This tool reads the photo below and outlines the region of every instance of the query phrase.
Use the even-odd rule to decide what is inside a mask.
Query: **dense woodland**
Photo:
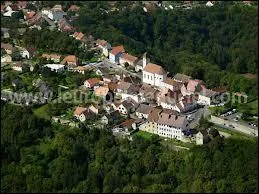
[[[90,128],[83,125],[79,128],[70,128],[54,125],[47,121],[39,119],[33,115],[30,107],[22,107],[1,103],[1,192],[8,192],[124,192],[257,192],[257,140],[239,139],[227,139],[223,141],[216,139],[206,146],[192,148],[190,151],[172,151],[160,144],[156,135],[150,140],[146,140],[140,137],[136,138],[132,141],[116,139],[111,133],[104,129]]]

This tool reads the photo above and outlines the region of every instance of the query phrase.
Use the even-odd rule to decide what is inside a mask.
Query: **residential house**
[[[157,129],[159,137],[160,136],[161,136],[169,138],[174,138],[178,140],[183,140],[184,136],[184,131],[189,129],[189,124],[185,116],[181,116],[162,112],[159,116],[159,118],[157,122],[158,126],[157,124],[158,129]]]
[[[12,66],[12,69],[16,71],[22,72],[23,70],[23,63],[21,61],[17,61],[19,62],[15,62]]]
[[[73,70],[76,66],[77,68],[78,62],[78,60],[76,56],[74,55],[69,55],[67,56],[62,60],[61,64],[66,65],[67,65],[68,70]]]
[[[191,94],[193,94],[197,92],[200,92],[202,88],[203,89],[206,88],[206,87],[203,81],[201,80],[196,79],[193,79],[189,80],[189,81],[186,88],[188,93]]]
[[[101,86],[99,87],[94,90],[94,94],[97,96],[104,98],[107,98],[107,96],[109,92],[109,88],[107,87]]]
[[[101,81],[100,79],[96,78],[91,78],[89,79],[84,82],[84,86],[87,88],[91,88],[92,90],[95,86],[99,86],[99,85]]]
[[[212,90],[204,88],[204,89],[201,90],[198,94],[198,103],[206,105],[210,105],[214,103],[213,100],[216,96],[218,93]]]
[[[178,110],[177,106],[175,105],[181,100],[182,96],[181,92],[180,90],[176,91],[167,90],[169,91],[166,93],[160,93],[157,98],[157,104],[162,107],[168,109],[174,110]]]
[[[72,32],[74,29],[66,20],[64,17],[62,20],[61,18],[58,22],[58,27],[60,31],[65,32]]]
[[[29,12],[25,12],[24,15],[24,20],[28,20],[33,18],[35,16],[36,12],[34,11],[27,11]]]
[[[197,104],[198,96],[194,95],[186,95],[188,96],[184,96],[183,99],[182,99],[177,103],[175,109],[173,110],[177,110],[175,111],[182,113],[194,110],[197,106]]]
[[[74,116],[79,120],[82,122],[84,122],[89,114],[90,112],[88,108],[79,106],[77,107],[76,108],[74,112]]]
[[[79,10],[81,8],[75,5],[71,5],[68,10],[69,11],[75,12]]]
[[[139,103],[140,99],[139,94],[138,96],[140,87],[138,85],[132,84],[122,81],[123,82],[119,82],[117,86],[117,90],[116,95],[122,96],[121,97],[121,99],[124,100],[130,98],[134,100],[135,102]],[[126,87],[123,87],[124,86]]]
[[[143,118],[147,119],[150,113],[153,109],[153,107],[145,104],[140,104],[136,111],[136,116],[139,118]]]
[[[191,77],[183,74],[178,73],[173,77],[173,81],[174,80],[181,83],[188,83],[190,81]]]
[[[150,59],[145,56],[148,54],[144,53],[142,58],[137,61],[136,63],[135,70],[136,72],[143,71],[144,67],[149,63],[150,63]]]
[[[47,60],[51,60],[57,63],[61,62],[60,61],[61,55],[53,54],[44,54],[43,53],[42,58],[46,58]]]
[[[3,13],[3,16],[7,17],[11,17],[14,12],[17,12],[18,9],[16,5],[10,5],[6,6],[5,10],[7,11]]]
[[[100,107],[98,105],[92,104],[88,107],[89,110],[97,115],[99,113],[100,109]]]
[[[62,19],[63,19],[64,16],[67,15],[62,9],[62,6],[60,5],[56,5],[51,9],[44,9],[42,10],[42,14],[46,15],[50,19],[53,21],[58,21]]]
[[[112,48],[111,46],[107,41],[98,39],[96,42],[98,48],[101,49],[102,54],[107,57],[109,56],[109,53]]]
[[[203,130],[199,131],[196,135],[196,144],[198,145],[202,145],[208,142],[209,142],[209,136],[207,131],[206,130]]]
[[[113,76],[109,74],[106,74],[102,76],[102,78],[105,84],[106,83],[107,84],[113,81],[114,79],[114,77]]]
[[[12,54],[13,50],[14,52],[14,48],[11,44],[5,43],[1,43],[1,49],[4,49],[5,50],[7,54]]]
[[[209,0],[206,4],[207,7],[211,7],[215,5],[210,1]]]
[[[87,71],[91,69],[88,67],[83,66],[80,66],[76,67],[72,70],[75,72],[82,73],[80,74],[85,74],[86,70]]]
[[[63,71],[64,71],[64,69],[65,65],[59,64],[47,64],[43,66],[46,67],[57,73],[59,73]]]
[[[30,58],[30,54],[28,50],[25,48],[17,46],[17,47],[20,52],[21,57],[25,59],[29,59]]]
[[[77,40],[82,40],[84,38],[84,34],[81,32],[74,32],[74,34],[70,35]]]
[[[10,55],[6,54],[7,55],[1,56],[1,63],[8,63],[12,62],[12,57]]]
[[[147,84],[143,84],[140,89],[139,91],[140,101],[141,102],[145,102],[152,103],[152,102],[156,103],[158,94],[159,94],[159,91],[151,86]]]
[[[119,59],[123,52],[124,54],[125,50],[123,46],[121,44],[120,46],[112,47],[112,49],[110,53],[109,54],[109,60],[114,63],[118,63],[119,61]]]
[[[155,86],[160,87],[162,86],[162,82],[165,80],[167,75],[165,70],[160,66],[152,63],[149,63],[144,67],[143,72],[143,83],[146,83]]]
[[[130,99],[127,99],[125,100],[120,103],[113,103],[112,105],[114,109],[114,110],[118,110],[121,114],[126,115],[130,114],[130,113],[134,112],[137,106],[137,104],[134,100]]]
[[[182,83],[176,81],[170,78],[167,78],[166,80],[161,83],[161,87],[163,88],[170,89],[172,91],[176,91],[181,89]]]
[[[160,108],[154,107],[149,113],[147,120],[147,122],[142,125],[139,129],[143,131],[144,131],[154,134],[158,134],[158,126],[157,122],[159,118],[160,113],[163,111],[162,108]]]
[[[17,1],[17,6],[19,10],[25,9],[27,6],[27,1]]]
[[[122,54],[119,59],[119,64],[123,65],[124,67],[125,65],[126,64],[127,64],[131,66],[135,66],[138,58],[129,54],[125,53],[122,53]]]
[[[8,28],[1,28],[1,36],[5,39],[10,38],[9,30],[11,29]]]
[[[134,119],[130,118],[132,119],[128,119],[124,121],[118,125],[116,126],[112,129],[113,135],[118,136],[126,137],[130,138],[129,137],[132,133],[132,132],[136,130],[139,125],[141,124],[142,120],[140,119]]]

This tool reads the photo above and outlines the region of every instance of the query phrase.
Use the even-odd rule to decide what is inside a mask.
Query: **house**
[[[128,119],[124,121],[123,122],[116,126],[112,129],[113,135],[117,136],[128,137],[132,134],[132,132],[136,130],[138,126],[141,122],[143,120],[139,119],[134,119],[130,118],[132,119]]]
[[[51,60],[57,63],[61,62],[60,61],[61,55],[53,54],[44,54],[43,53],[42,58],[46,58],[47,60]]]
[[[2,35],[4,39],[9,38],[10,38],[9,30],[11,29],[8,28],[1,28],[1,37]]]
[[[87,88],[94,88],[94,87],[99,85],[101,81],[100,79],[96,78],[91,78],[89,79],[84,82],[84,86]]]
[[[19,62],[15,62],[12,66],[12,69],[16,71],[22,72],[23,70],[23,65],[21,61],[17,61]]]
[[[116,95],[122,96],[121,97],[121,99],[124,100],[130,98],[134,100],[134,101],[138,103],[140,100],[140,99],[138,95],[140,87],[137,85],[122,81],[117,84],[117,90]]]
[[[91,104],[88,108],[90,111],[97,115],[99,113],[100,107],[97,105]]]
[[[13,50],[14,52],[14,48],[11,44],[5,43],[1,43],[1,49],[4,49],[5,50],[7,54],[12,54]]]
[[[207,131],[206,130],[203,130],[199,131],[196,135],[195,140],[196,138],[196,144],[198,145],[202,145],[208,142],[209,140],[209,136]]]
[[[62,19],[63,19],[64,16],[67,15],[62,9],[62,6],[60,5],[56,5],[51,9],[44,9],[42,10],[42,14],[46,15],[47,17],[53,21],[58,21]]]
[[[143,84],[140,88],[139,93],[140,98],[140,102],[149,102],[147,103],[155,102],[157,101],[157,97],[159,93],[159,91],[151,86],[147,84]]]
[[[204,82],[201,80],[196,79],[193,79],[189,80],[189,81],[186,88],[187,90],[187,92],[191,93],[189,94],[194,94],[195,92],[199,92],[202,88],[206,88]]]
[[[113,103],[112,105],[114,109],[115,110],[117,110],[121,113],[119,114],[127,115],[135,111],[136,107],[137,107],[137,103],[133,100],[131,99],[127,99],[122,102],[118,103]]]
[[[28,20],[33,18],[35,16],[36,12],[34,11],[27,11],[29,12],[25,12],[24,15],[24,20]]]
[[[75,72],[82,73],[80,74],[85,74],[86,71],[90,70],[90,68],[83,66],[79,66],[77,67],[76,67],[72,70]]]
[[[65,65],[59,64],[47,64],[43,66],[46,67],[57,73],[64,71],[64,69]]]
[[[65,18],[63,18],[59,20],[58,23],[58,27],[60,31],[65,32],[72,32],[74,29],[67,21]]]
[[[82,40],[84,38],[84,34],[81,32],[74,32],[74,34],[70,35],[77,40]]]
[[[174,80],[181,83],[188,83],[191,78],[192,77],[182,74],[178,73],[173,77],[173,81]]]
[[[113,81],[114,79],[114,77],[113,76],[109,74],[106,74],[102,76],[104,83],[108,84],[109,83]]]
[[[206,4],[207,7],[211,7],[215,5],[210,1],[209,0]]]
[[[163,112],[159,115],[159,118],[157,122],[158,125],[157,126],[158,135],[161,136],[169,138],[174,138],[178,140],[183,140],[184,136],[184,131],[189,129],[189,124],[185,116],[181,116]]]
[[[136,116],[139,118],[145,118],[147,119],[149,115],[153,108],[154,107],[144,104],[140,104],[136,111]]]
[[[81,8],[75,5],[71,5],[68,10],[69,11],[75,12],[79,10]]]
[[[14,5],[10,5],[6,6],[5,10],[7,11],[4,13],[3,12],[3,16],[7,17],[11,17],[14,12],[16,12],[16,6]]]
[[[109,60],[114,63],[118,63],[119,61],[119,59],[123,52],[124,54],[125,50],[123,46],[121,44],[120,46],[112,47],[112,49],[110,53],[109,54]]]
[[[67,65],[69,70],[73,69],[73,68],[77,67],[78,63],[78,60],[76,56],[74,55],[69,55],[67,56],[62,60],[61,64],[66,65]]]
[[[108,87],[111,92],[115,92],[117,89],[118,84],[115,82],[109,82],[108,85]]]
[[[107,87],[102,86],[100,87],[99,87],[94,90],[94,94],[97,96],[105,98],[107,98],[108,92],[109,92],[109,88]]]
[[[149,84],[153,86],[161,87],[162,86],[162,82],[166,79],[166,72],[161,66],[151,63],[149,63],[144,67],[143,72],[143,83]]]
[[[17,47],[20,52],[21,57],[25,59],[29,59],[30,58],[30,54],[28,50],[25,48],[21,47]]]
[[[147,120],[147,122],[142,125],[139,129],[143,131],[144,131],[154,134],[158,134],[157,127],[158,129],[157,124],[158,126],[157,122],[159,118],[160,113],[163,111],[161,108],[154,107],[149,113]]]
[[[10,55],[6,54],[7,55],[1,56],[1,63],[8,63],[12,62],[12,57]]]
[[[98,39],[96,42],[98,48],[101,49],[102,54],[107,57],[109,56],[109,53],[112,48],[111,46],[107,41]]]
[[[17,1],[17,6],[19,10],[24,9],[27,7],[27,1]]]
[[[143,69],[146,65],[147,64],[150,62],[150,59],[146,57],[146,53],[144,53],[142,59],[140,59],[136,62],[135,71],[138,72],[143,70]]]
[[[216,97],[218,93],[212,90],[204,88],[204,89],[201,90],[198,94],[198,103],[205,105],[210,105],[214,103],[213,101],[215,97]]]
[[[127,64],[131,66],[135,66],[136,63],[138,58],[134,56],[130,55],[126,53],[122,53],[121,57],[119,59],[119,64],[123,65],[124,67],[126,63]]]
[[[163,88],[163,87],[171,90],[172,91],[176,91],[181,89],[182,83],[178,82],[173,79],[169,78],[166,79],[166,80],[161,83],[161,87]]]
[[[169,91],[166,93],[162,93],[161,91],[157,98],[157,104],[162,107],[168,109],[174,110],[178,110],[177,106],[176,105],[180,100],[182,97],[181,91],[180,90],[176,91],[167,90]]]
[[[86,119],[88,112],[89,114],[88,108],[79,106],[77,107],[76,108],[74,112],[74,115],[76,118],[82,122],[84,122]]]
[[[173,110],[176,110],[178,112],[183,113],[194,110],[197,106],[197,102],[198,98],[196,95],[186,95],[188,96],[184,96],[183,99],[182,99],[176,104],[176,108]]]

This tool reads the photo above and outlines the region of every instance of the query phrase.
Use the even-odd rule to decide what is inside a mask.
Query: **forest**
[[[222,140],[216,139],[205,146],[195,147],[188,151],[172,151],[160,143],[157,137],[153,136],[150,141],[137,136],[131,141],[124,139],[116,139],[107,129],[90,128],[84,125],[79,128],[71,128],[52,124],[48,121],[40,119],[33,115],[31,107],[22,107],[1,102],[1,192],[8,192],[124,192],[257,192],[257,186],[257,139],[244,138],[240,139],[233,138]]]

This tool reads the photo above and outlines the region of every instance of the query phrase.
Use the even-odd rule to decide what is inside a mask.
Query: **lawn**
[[[242,104],[238,106],[238,110],[241,112],[245,112],[243,111],[248,110],[251,114],[256,115],[258,115],[258,99],[253,101],[252,101],[245,104]]]
[[[51,118],[48,113],[48,105],[46,104],[38,108],[33,111],[34,115],[40,118],[41,118],[45,119],[50,120]]]
[[[134,135],[142,137],[147,140],[150,140],[152,138],[153,134],[143,131],[141,131],[139,130],[138,132],[134,134]]]

